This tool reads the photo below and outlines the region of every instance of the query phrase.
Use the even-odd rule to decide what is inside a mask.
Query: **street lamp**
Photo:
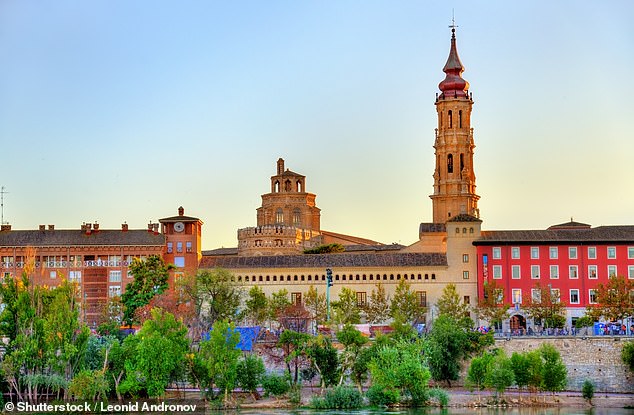
[[[330,319],[330,287],[333,286],[332,270],[329,268],[327,269],[326,270],[327,277],[326,288],[326,293],[327,313],[327,317],[326,321],[328,322]]]

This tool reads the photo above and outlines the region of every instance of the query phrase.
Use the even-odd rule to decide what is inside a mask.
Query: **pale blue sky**
[[[4,218],[16,229],[36,229],[39,224],[55,224],[57,228],[79,228],[82,222],[97,221],[105,228],[117,228],[125,221],[134,229],[175,213],[179,205],[204,221],[203,247],[237,246],[236,229],[254,225],[261,194],[268,192],[277,157],[283,157],[289,169],[307,175],[307,190],[317,194],[317,204],[322,210],[322,228],[386,242],[414,243],[419,223],[431,220],[435,96],[449,49],[451,13],[455,9],[458,49],[475,102],[472,119],[476,144],[475,169],[484,229],[542,228],[571,219],[597,225],[634,223],[634,133],[634,1],[475,1],[337,0],[309,1],[5,0],[0,2],[0,184],[6,187]]]

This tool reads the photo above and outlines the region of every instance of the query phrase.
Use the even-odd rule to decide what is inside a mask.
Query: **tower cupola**
[[[452,32],[450,52],[446,63],[443,69],[446,75],[445,79],[439,84],[439,88],[442,92],[440,99],[449,98],[466,97],[469,88],[469,84],[466,80],[462,78],[462,73],[464,69],[457,52],[455,32],[455,27],[452,27]]]

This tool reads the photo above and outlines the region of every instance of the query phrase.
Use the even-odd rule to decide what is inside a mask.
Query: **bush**
[[[337,386],[336,388],[328,390],[323,398],[315,397],[311,400],[311,407],[315,409],[357,409],[362,407],[363,401],[362,395],[357,389],[347,386]]]
[[[630,370],[634,371],[634,341],[627,341],[629,342],[625,343],[623,347],[621,356],[624,363],[628,366]]]
[[[438,388],[435,388],[430,390],[429,394],[431,398],[437,401],[440,407],[447,407],[449,403],[449,396],[448,392],[442,389]]]
[[[593,383],[588,379],[586,379],[583,384],[582,389],[582,397],[587,400],[591,405],[592,403],[592,399],[594,395],[594,392],[595,388]]]
[[[388,406],[393,405],[399,402],[400,398],[400,391],[393,389],[385,389],[377,385],[373,385],[367,390],[366,395],[371,405],[380,406]]]
[[[265,393],[265,396],[269,396],[272,395],[276,397],[282,396],[288,392],[290,388],[290,384],[288,378],[284,376],[273,374],[262,376],[261,383]]]
[[[257,394],[257,387],[260,385],[262,377],[265,372],[265,367],[262,359],[256,355],[250,354],[245,356],[242,360],[238,361],[237,372],[237,383],[243,390],[251,392],[253,394]]]

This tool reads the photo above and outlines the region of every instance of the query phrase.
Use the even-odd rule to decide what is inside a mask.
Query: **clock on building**
[[[181,222],[176,222],[174,225],[174,230],[177,232],[183,232],[185,228],[185,225]]]

